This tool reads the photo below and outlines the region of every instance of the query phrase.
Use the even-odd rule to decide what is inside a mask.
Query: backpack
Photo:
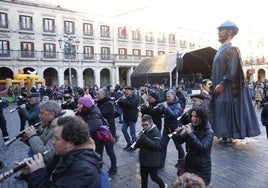
[[[102,170],[101,170],[99,174],[99,179],[100,185],[99,183],[99,188],[109,188],[110,187],[109,182],[109,178],[108,173]]]
[[[102,141],[106,142],[110,142],[115,143],[115,141],[110,130],[108,125],[109,125],[106,119],[101,115],[100,116],[100,117],[102,121],[103,125],[102,125],[97,129],[96,134],[97,138]]]
[[[113,137],[108,126],[104,125],[102,125],[97,129],[96,134],[97,138],[102,141],[106,142],[110,142],[110,140],[113,144],[115,142]]]

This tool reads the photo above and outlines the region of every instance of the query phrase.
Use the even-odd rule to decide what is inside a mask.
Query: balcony
[[[68,61],[68,56],[63,54],[65,53],[63,52],[53,52],[35,51],[31,51],[11,50],[0,51],[0,61],[10,60],[31,61],[36,61],[41,62],[39,61],[48,62],[53,62],[51,61],[57,62],[61,59],[64,61]],[[71,61],[92,62],[94,62],[99,61],[103,63],[119,62],[130,63],[135,63],[139,62],[144,58],[147,56],[136,55],[120,54],[97,54],[81,53],[77,53],[72,55],[71,56]]]

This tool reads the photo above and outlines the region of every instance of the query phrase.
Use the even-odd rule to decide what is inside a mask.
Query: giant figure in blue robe
[[[256,115],[245,79],[241,63],[242,63],[239,49],[237,47],[233,47],[231,43],[232,38],[238,33],[238,27],[234,23],[227,21],[218,27],[218,34],[219,40],[222,44],[218,50],[214,58],[213,63],[212,75],[211,77],[214,89],[210,103],[211,117],[211,124],[215,134],[218,138],[243,139],[246,137],[252,137],[260,135],[260,129]]]

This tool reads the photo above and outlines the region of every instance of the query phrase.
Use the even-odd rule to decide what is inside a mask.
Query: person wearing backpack
[[[113,140],[116,139],[116,134],[115,121],[114,114],[115,110],[114,103],[111,99],[106,88],[100,88],[97,92],[96,99],[96,103],[100,110],[102,115],[107,121],[108,126],[112,134],[113,138]],[[108,172],[109,176],[110,177],[111,177],[116,174],[117,174],[117,161],[114,149],[114,142],[110,140],[106,141],[104,141],[104,146],[107,153],[110,159],[111,165],[111,166]],[[103,153],[103,149],[101,154],[102,155]]]
[[[101,155],[102,155],[104,146],[104,142],[97,137],[97,130],[103,125],[102,116],[100,110],[97,106],[93,104],[89,97],[88,97],[85,96],[78,99],[78,106],[77,111],[78,109],[77,115],[83,118],[84,121],[88,123],[88,125],[92,139],[94,140],[96,146],[96,150],[95,151]]]

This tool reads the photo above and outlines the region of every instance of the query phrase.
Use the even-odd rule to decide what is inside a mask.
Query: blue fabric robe
[[[212,77],[211,77],[214,89],[218,84],[224,85],[225,89],[222,93],[217,95],[213,94],[210,102],[211,118],[211,124],[215,134],[219,138],[226,138],[243,139],[246,137],[252,137],[260,135],[260,130],[258,122],[256,115],[249,92],[249,90],[245,80],[241,64],[241,59],[239,51],[235,49],[231,50],[227,54],[227,50],[231,47],[231,43],[228,43],[221,46],[217,52],[214,58],[213,62]]]

